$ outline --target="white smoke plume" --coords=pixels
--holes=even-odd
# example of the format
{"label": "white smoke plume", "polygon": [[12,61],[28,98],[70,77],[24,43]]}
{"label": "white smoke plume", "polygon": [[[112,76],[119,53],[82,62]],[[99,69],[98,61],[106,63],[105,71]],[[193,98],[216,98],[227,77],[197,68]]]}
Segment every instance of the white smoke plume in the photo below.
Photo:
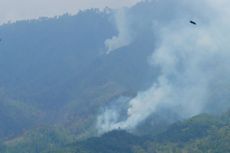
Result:
{"label": "white smoke plume", "polygon": [[[174,11],[173,17],[169,23],[162,23],[156,28],[153,23],[153,31],[158,31],[160,42],[158,49],[154,50],[152,55],[149,59],[150,64],[154,67],[159,67],[161,70],[157,80],[153,81],[152,87],[145,91],[139,92],[137,96],[129,101],[129,106],[127,110],[128,117],[124,120],[113,122],[106,122],[108,128],[102,129],[106,132],[118,128],[129,130],[133,129],[140,123],[160,108],[165,107],[175,112],[182,118],[186,118],[207,111],[208,107],[213,104],[223,103],[226,107],[229,106],[230,97],[223,97],[223,95],[230,95],[230,71],[229,67],[230,63],[230,19],[230,2],[227,0],[203,0],[192,2],[180,0],[172,0],[175,5],[179,5],[179,11]],[[189,23],[188,14],[196,18],[197,25],[193,25]],[[168,5],[167,0],[165,1],[155,1],[155,3],[161,3],[161,5]],[[153,18],[154,23],[161,22],[157,18]],[[108,114],[104,114],[104,123]],[[163,14],[161,18],[165,18]]]}
{"label": "white smoke plume", "polygon": [[129,30],[129,26],[127,20],[126,14],[125,11],[127,10],[123,9],[120,9],[115,12],[115,20],[116,26],[118,33],[118,35],[106,40],[105,42],[105,46],[107,50],[106,54],[112,53],[111,52],[123,47],[128,46],[132,41],[132,37]]}

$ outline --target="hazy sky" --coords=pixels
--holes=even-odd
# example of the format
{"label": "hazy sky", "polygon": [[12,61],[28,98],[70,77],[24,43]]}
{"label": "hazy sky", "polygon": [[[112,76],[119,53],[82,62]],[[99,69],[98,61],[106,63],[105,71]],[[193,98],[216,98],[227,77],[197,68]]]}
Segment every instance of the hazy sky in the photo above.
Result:
{"label": "hazy sky", "polygon": [[72,14],[76,13],[79,9],[94,8],[103,8],[107,6],[113,8],[118,8],[124,6],[129,6],[135,4],[135,3],[140,0],[0,0],[0,23],[2,23],[6,22],[10,20],[12,21],[31,18],[36,18],[42,16],[53,16],[62,14],[67,12]]}

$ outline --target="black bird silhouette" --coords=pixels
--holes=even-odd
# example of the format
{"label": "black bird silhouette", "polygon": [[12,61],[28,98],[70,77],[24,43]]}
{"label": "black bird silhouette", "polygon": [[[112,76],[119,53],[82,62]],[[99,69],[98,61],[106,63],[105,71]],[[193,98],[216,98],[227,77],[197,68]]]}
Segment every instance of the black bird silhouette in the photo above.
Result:
{"label": "black bird silhouette", "polygon": [[190,19],[190,23],[194,25],[197,25],[197,23],[191,20]]}

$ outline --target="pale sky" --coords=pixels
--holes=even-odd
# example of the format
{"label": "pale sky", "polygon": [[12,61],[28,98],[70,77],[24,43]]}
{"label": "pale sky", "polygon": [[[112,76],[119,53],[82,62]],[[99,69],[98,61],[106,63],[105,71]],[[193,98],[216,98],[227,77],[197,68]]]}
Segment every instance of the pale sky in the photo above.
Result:
{"label": "pale sky", "polygon": [[26,19],[31,19],[41,17],[41,16],[50,17],[63,14],[66,13],[75,14],[81,9],[92,8],[103,8],[107,6],[111,8],[119,8],[125,6],[132,6],[132,5],[141,0],[0,0],[0,24],[9,21],[21,20]]}

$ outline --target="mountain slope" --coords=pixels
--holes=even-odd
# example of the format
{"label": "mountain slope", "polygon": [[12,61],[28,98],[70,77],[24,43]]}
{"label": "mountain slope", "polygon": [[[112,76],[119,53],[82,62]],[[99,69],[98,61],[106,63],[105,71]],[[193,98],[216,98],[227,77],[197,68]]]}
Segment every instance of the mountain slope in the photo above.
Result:
{"label": "mountain slope", "polygon": [[[0,122],[2,132],[2,138],[7,138],[19,134],[25,130],[40,126],[56,125],[62,127],[68,127],[74,134],[79,135],[88,128],[93,128],[94,122],[101,107],[103,107],[111,101],[122,96],[134,97],[138,91],[147,88],[150,82],[154,77],[156,73],[149,66],[147,59],[155,45],[151,39],[151,34],[138,37],[135,42],[108,55],[106,53],[105,41],[118,34],[117,28],[114,23],[114,14],[113,10],[108,10],[100,11],[96,9],[91,9],[79,13],[73,16],[68,15],[52,18],[42,18],[38,20],[22,21],[11,24],[7,24],[0,26],[0,32],[2,40],[0,44],[0,87],[7,95],[7,99],[0,95],[1,102],[4,107]],[[14,101],[18,107],[4,106],[5,104],[10,105],[9,101]],[[16,127],[11,132],[7,132],[8,127]]]}
{"label": "mountain slope", "polygon": [[183,152],[194,153],[206,152],[215,153],[220,152],[225,153],[229,152],[230,148],[229,146],[230,122],[223,121],[223,117],[209,116],[211,115],[203,114],[181,122],[176,123],[168,127],[165,131],[154,137],[148,136],[136,136],[128,133],[124,131],[113,131],[100,137],[96,138],[91,138],[87,140],[70,145],[66,146],[66,149],[60,149],[60,152],[69,150],[69,152],[74,153],[81,152],[94,153],[98,152],[103,153],[117,153],[115,152],[124,153],[122,152],[131,153],[151,153],[155,152],[168,153],[170,152],[175,153],[179,153]]}
{"label": "mountain slope", "polygon": [[224,120],[224,118],[229,118],[229,114],[227,113],[221,116],[214,116],[206,114],[202,114],[194,117],[187,120],[178,122],[165,128],[167,129],[155,136],[147,135],[137,136],[122,130],[118,130],[107,133],[99,137],[94,137],[81,141],[73,142],[75,141],[72,136],[62,129],[39,129],[26,134],[20,138],[7,142],[1,146],[2,151],[12,153],[20,151],[22,153],[27,152],[36,153],[34,152],[55,153],[118,153],[159,153],[179,153],[183,152],[194,153],[206,152],[215,153],[219,152],[228,153],[230,149],[229,145],[230,123],[228,120]]}

